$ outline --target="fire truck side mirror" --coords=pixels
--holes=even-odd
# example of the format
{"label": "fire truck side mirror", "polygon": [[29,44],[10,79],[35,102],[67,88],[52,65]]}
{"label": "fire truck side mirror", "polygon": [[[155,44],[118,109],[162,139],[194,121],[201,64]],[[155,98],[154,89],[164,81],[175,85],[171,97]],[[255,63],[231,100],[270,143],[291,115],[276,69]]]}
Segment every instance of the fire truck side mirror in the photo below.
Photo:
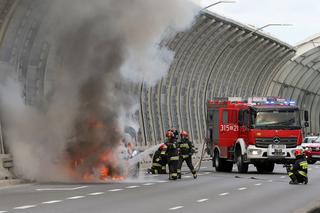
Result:
{"label": "fire truck side mirror", "polygon": [[307,123],[309,120],[308,115],[308,111],[304,111],[304,119]]}

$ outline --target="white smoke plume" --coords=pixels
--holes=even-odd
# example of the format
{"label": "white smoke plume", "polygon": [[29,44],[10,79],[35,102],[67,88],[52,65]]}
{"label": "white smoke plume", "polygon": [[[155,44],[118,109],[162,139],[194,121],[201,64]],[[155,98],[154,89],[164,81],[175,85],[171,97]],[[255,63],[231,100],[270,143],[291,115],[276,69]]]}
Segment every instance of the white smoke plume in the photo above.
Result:
{"label": "white smoke plume", "polygon": [[[18,174],[25,178],[37,180],[65,180],[70,175],[68,169],[60,166],[70,163],[77,166],[73,172],[77,174],[71,178],[81,178],[85,175],[93,173],[92,169],[99,166],[101,162],[100,156],[108,151],[114,152],[119,145],[123,134],[122,130],[127,123],[124,115],[129,112],[133,113],[139,101],[135,96],[121,90],[121,85],[136,83],[143,81],[151,86],[156,84],[158,80],[165,76],[174,57],[174,53],[163,46],[159,45],[167,29],[172,29],[177,32],[185,30],[190,27],[198,9],[190,2],[185,0],[89,0],[57,0],[50,3],[51,11],[48,15],[52,23],[48,28],[48,36],[57,47],[61,62],[55,72],[53,95],[40,107],[26,106],[20,98],[21,92],[16,84],[7,82],[1,91],[2,110],[5,115],[6,140],[14,157],[15,165]],[[132,122],[131,126],[138,125]]]}

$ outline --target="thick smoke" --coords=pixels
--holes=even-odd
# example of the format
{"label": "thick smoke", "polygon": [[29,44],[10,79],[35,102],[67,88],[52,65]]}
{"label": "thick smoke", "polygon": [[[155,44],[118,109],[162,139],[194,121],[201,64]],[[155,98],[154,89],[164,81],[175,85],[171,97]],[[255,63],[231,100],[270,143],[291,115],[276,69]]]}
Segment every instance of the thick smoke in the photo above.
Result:
{"label": "thick smoke", "polygon": [[[177,32],[187,29],[191,24],[196,11],[193,4],[184,0],[89,0],[55,0],[51,6],[50,19],[52,24],[48,32],[50,38],[56,46],[60,60],[55,73],[53,95],[46,101],[45,110],[27,106],[19,99],[20,93],[17,85],[13,83],[7,84],[2,95],[3,109],[6,116],[6,133],[10,148],[14,156],[17,172],[25,178],[40,180],[63,180],[69,175],[67,167],[74,167],[76,175],[72,178],[81,178],[84,174],[93,173],[92,168],[99,166],[101,162],[100,156],[109,151],[114,153],[117,149],[123,136],[124,125],[127,125],[125,115],[137,106],[138,100],[131,94],[121,89],[121,85],[127,85],[143,81],[152,86],[167,73],[174,54],[165,47],[159,45],[163,37],[163,33],[170,29]],[[8,97],[8,87],[13,93]],[[8,98],[16,101],[7,101]]]}

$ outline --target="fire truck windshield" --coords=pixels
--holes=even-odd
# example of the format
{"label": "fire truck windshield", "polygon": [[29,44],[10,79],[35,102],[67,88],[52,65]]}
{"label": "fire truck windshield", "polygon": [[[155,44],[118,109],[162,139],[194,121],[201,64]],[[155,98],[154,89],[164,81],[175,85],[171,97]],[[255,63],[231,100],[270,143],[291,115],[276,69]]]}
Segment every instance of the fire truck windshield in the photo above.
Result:
{"label": "fire truck windshield", "polygon": [[300,129],[301,127],[299,111],[290,109],[291,110],[285,110],[280,110],[257,111],[253,110],[251,114],[252,115],[251,120],[252,128],[259,129]]}

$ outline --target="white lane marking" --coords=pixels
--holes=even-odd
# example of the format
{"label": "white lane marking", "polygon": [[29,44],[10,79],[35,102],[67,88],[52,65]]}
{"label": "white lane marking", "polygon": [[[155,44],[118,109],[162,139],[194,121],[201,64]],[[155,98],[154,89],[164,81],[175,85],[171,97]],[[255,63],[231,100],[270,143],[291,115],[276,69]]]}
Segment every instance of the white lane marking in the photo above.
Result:
{"label": "white lane marking", "polygon": [[71,191],[81,189],[89,187],[87,186],[79,186],[81,187],[69,188],[45,188],[35,189],[38,191]]}
{"label": "white lane marking", "polygon": [[146,186],[155,185],[153,184],[155,183],[146,183],[142,185]]}
{"label": "white lane marking", "polygon": [[134,185],[133,185],[132,186],[128,186],[125,188],[130,189],[141,187],[140,186]]}
{"label": "white lane marking", "polygon": [[110,190],[107,191],[113,192],[122,191],[124,189],[112,189]]}
{"label": "white lane marking", "polygon": [[248,188],[244,187],[242,187],[237,189],[240,191],[245,190]]}
{"label": "white lane marking", "polygon": [[262,185],[262,183],[257,183],[254,185],[258,186]]}
{"label": "white lane marking", "polygon": [[87,195],[92,196],[101,195],[105,193],[103,192],[93,192],[95,193],[90,193]]}
{"label": "white lane marking", "polygon": [[9,211],[0,211],[0,213],[7,213]]}
{"label": "white lane marking", "polygon": [[204,202],[209,200],[206,198],[204,199],[197,200],[198,203]]}
{"label": "white lane marking", "polygon": [[207,175],[211,173],[210,172],[206,172],[203,174]]}
{"label": "white lane marking", "polygon": [[152,175],[152,177],[158,177],[160,175]]}
{"label": "white lane marking", "polygon": [[287,176],[282,176],[279,178],[285,178]]}
{"label": "white lane marking", "polygon": [[197,175],[199,176],[203,176],[205,174],[201,173],[199,174]]}
{"label": "white lane marking", "polygon": [[13,209],[20,210],[27,209],[36,207],[36,205],[27,205],[25,206],[16,207]]}
{"label": "white lane marking", "polygon": [[170,181],[158,180],[160,181],[155,181],[158,183],[168,183]]}
{"label": "white lane marking", "polygon": [[219,196],[224,196],[229,194],[229,192],[227,192],[219,194]]}
{"label": "white lane marking", "polygon": [[85,196],[73,196],[75,197],[71,197],[65,198],[69,200],[82,199],[80,198],[85,198]]}
{"label": "white lane marking", "polygon": [[168,209],[170,210],[175,210],[183,208],[185,206],[178,206],[174,207]]}
{"label": "white lane marking", "polygon": [[273,180],[268,180],[268,182],[273,182]]}
{"label": "white lane marking", "polygon": [[52,204],[62,202],[62,200],[54,200],[50,201],[42,202],[42,204]]}
{"label": "white lane marking", "polygon": [[191,178],[191,176],[184,176],[184,178]]}
{"label": "white lane marking", "polygon": [[207,169],[209,167],[200,167],[200,169]]}

